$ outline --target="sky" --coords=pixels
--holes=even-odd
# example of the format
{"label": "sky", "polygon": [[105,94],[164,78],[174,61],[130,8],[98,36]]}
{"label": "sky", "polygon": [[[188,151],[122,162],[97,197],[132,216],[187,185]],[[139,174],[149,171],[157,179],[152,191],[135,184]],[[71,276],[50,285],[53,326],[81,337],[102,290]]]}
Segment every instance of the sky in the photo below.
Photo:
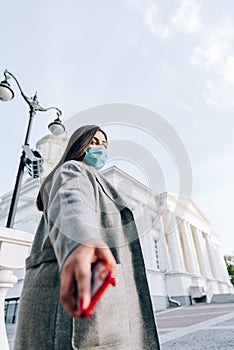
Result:
{"label": "sky", "polygon": [[[219,235],[223,253],[232,253],[234,249],[233,227],[234,223],[233,211],[234,207],[234,137],[234,2],[230,0],[104,0],[96,1],[66,0],[42,0],[38,2],[23,0],[19,2],[1,2],[5,12],[1,17],[2,32],[0,50],[0,78],[6,68],[17,77],[26,95],[32,97],[37,90],[39,102],[43,107],[56,106],[62,110],[64,121],[83,110],[99,105],[114,103],[125,103],[144,107],[158,114],[171,126],[182,142],[189,157],[192,170],[192,199],[209,221],[213,232]],[[11,86],[15,92],[15,97],[12,101],[0,103],[1,131],[1,172],[0,195],[7,193],[13,188],[20,155],[28,121],[28,107],[20,95],[16,85],[11,78]],[[47,126],[57,116],[53,113],[37,113],[34,119],[30,142],[31,147],[35,147],[36,141],[48,133]],[[134,133],[136,142],[147,145],[148,135]],[[121,127],[121,122],[113,132],[127,133],[126,126]],[[159,164],[163,163],[165,149],[158,153]],[[162,172],[168,172],[168,168],[162,166]],[[166,190],[173,191],[169,182]]]}

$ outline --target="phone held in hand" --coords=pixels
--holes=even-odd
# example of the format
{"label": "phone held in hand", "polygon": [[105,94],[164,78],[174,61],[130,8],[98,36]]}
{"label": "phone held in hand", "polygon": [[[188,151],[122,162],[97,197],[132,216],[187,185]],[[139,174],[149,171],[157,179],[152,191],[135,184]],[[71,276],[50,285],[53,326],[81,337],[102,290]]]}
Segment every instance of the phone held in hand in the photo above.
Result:
{"label": "phone held in hand", "polygon": [[92,284],[91,301],[87,309],[83,311],[81,315],[80,316],[81,318],[85,318],[93,315],[93,309],[109,285],[115,286],[116,285],[114,273],[109,269],[107,268],[107,264],[104,260],[99,260],[94,266],[92,270],[92,280],[91,282]]}

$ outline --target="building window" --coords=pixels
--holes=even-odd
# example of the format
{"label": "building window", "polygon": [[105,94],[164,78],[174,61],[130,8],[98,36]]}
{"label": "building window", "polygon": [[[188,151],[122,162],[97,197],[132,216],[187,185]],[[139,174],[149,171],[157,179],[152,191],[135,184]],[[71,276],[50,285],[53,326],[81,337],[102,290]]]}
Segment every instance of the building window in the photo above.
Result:
{"label": "building window", "polygon": [[154,247],[154,253],[156,265],[157,270],[161,269],[160,268],[159,257],[158,244],[158,240],[154,238],[153,237]]}

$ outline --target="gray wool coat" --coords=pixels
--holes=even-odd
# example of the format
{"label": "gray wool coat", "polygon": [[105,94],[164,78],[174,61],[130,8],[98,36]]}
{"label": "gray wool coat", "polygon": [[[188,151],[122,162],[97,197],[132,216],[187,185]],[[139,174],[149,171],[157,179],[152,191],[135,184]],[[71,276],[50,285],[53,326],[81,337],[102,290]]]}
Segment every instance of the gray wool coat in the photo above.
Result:
{"label": "gray wool coat", "polygon": [[[55,172],[52,182],[48,184],[44,197],[45,210],[36,233],[30,256],[26,259],[26,274],[21,298],[14,346],[14,350],[69,350],[73,349],[92,350],[96,349],[115,350],[155,350],[160,348],[157,333],[146,276],[145,268],[137,231],[132,212],[127,208],[126,204],[113,187],[101,174],[91,167],[83,163],[73,160],[65,163]],[[64,310],[59,300],[59,273],[67,257],[77,245],[90,239],[99,239],[105,242],[110,248],[117,262],[116,277],[116,287],[109,286],[94,310],[94,316],[85,319],[71,318]]]}

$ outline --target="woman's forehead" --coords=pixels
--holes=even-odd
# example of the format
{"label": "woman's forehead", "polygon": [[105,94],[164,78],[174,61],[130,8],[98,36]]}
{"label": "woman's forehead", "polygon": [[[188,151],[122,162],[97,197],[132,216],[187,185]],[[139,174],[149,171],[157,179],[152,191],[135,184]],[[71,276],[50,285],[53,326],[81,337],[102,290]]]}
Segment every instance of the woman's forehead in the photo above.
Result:
{"label": "woman's forehead", "polygon": [[106,138],[104,134],[99,130],[98,129],[94,135],[94,137],[99,139],[101,141],[106,141]]}

